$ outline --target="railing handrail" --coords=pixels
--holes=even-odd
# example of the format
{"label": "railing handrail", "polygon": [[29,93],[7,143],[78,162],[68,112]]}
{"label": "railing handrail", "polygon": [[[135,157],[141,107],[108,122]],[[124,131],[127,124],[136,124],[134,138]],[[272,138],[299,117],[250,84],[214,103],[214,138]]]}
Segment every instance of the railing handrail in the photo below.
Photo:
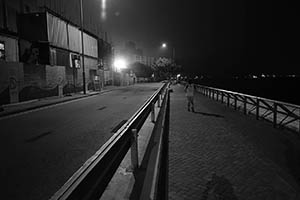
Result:
{"label": "railing handrail", "polygon": [[206,88],[211,89],[218,91],[224,92],[232,94],[234,94],[247,97],[261,100],[269,101],[280,104],[283,104],[291,107],[300,108],[300,105],[298,105],[286,102],[275,100],[267,98],[257,96],[241,93],[228,90],[212,87],[202,85],[198,84],[196,85],[202,87]]}
{"label": "railing handrail", "polygon": [[[273,127],[285,127],[291,130],[297,130],[300,134],[300,106],[298,105],[270,99],[245,94],[206,86],[202,85],[197,85],[197,86],[203,94],[208,96],[218,101],[221,93],[221,101],[227,103],[227,106],[234,106],[235,109],[243,108],[244,114],[251,113],[255,111],[256,119],[263,118],[273,122]],[[252,106],[249,110],[248,107],[250,105]]]}
{"label": "railing handrail", "polygon": [[[107,185],[123,159],[130,148],[132,135],[130,131],[134,128],[140,129],[142,125],[151,112],[151,106],[153,105],[166,89],[169,83],[166,83],[157,90],[145,102],[138,110],[105,144],[88,160],[84,164],[80,169],[75,172],[72,176],[51,198],[51,200],[61,200],[66,199],[71,200],[88,199],[94,199],[96,195],[98,199],[101,196]],[[98,170],[95,168],[99,168]]]}

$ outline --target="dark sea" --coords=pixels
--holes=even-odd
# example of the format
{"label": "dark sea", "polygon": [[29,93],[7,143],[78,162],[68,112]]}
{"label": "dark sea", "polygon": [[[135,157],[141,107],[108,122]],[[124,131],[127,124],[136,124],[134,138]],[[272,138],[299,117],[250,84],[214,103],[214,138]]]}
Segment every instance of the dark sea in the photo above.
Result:
{"label": "dark sea", "polygon": [[262,97],[274,100],[281,101],[298,105],[300,105],[300,77],[266,77],[264,78],[204,78],[196,80],[195,79],[195,83],[203,85],[242,93],[255,96]]}

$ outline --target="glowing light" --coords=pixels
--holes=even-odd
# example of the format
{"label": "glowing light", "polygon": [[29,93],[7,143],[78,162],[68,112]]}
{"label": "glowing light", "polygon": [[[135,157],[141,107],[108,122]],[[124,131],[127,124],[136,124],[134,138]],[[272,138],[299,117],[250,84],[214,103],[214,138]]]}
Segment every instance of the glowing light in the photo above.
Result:
{"label": "glowing light", "polygon": [[177,74],[177,78],[178,78],[182,75],[179,74]]}
{"label": "glowing light", "polygon": [[164,42],[162,45],[162,48],[166,48],[167,46],[166,42],[165,44]]}
{"label": "glowing light", "polygon": [[119,71],[123,69],[127,68],[127,63],[125,59],[121,58],[117,58],[114,62],[114,67]]}
{"label": "glowing light", "polygon": [[101,16],[102,20],[105,20],[106,18],[106,0],[102,0],[101,9],[102,7],[101,12]]}

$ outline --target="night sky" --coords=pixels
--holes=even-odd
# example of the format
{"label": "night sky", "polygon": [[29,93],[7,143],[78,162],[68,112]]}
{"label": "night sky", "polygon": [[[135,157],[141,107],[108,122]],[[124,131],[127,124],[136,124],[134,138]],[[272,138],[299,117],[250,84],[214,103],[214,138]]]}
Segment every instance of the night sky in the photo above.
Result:
{"label": "night sky", "polygon": [[185,71],[194,74],[223,75],[256,74],[260,73],[275,74],[300,74],[299,65],[299,29],[299,15],[295,1],[283,1],[279,2],[268,0],[263,1],[227,0],[178,1],[174,0],[107,0],[107,19],[102,25],[112,38],[114,45],[118,46],[123,45],[125,41],[133,41],[144,51],[144,55],[156,56],[165,55],[159,47],[162,42],[167,42],[170,47],[175,47],[177,61],[184,67]]}

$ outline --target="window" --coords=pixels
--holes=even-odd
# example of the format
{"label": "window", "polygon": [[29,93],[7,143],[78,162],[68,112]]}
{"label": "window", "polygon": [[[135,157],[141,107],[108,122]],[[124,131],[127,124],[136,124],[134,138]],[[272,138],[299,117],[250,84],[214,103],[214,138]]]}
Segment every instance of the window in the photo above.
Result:
{"label": "window", "polygon": [[1,60],[5,60],[5,43],[1,41],[0,42],[0,58]]}

